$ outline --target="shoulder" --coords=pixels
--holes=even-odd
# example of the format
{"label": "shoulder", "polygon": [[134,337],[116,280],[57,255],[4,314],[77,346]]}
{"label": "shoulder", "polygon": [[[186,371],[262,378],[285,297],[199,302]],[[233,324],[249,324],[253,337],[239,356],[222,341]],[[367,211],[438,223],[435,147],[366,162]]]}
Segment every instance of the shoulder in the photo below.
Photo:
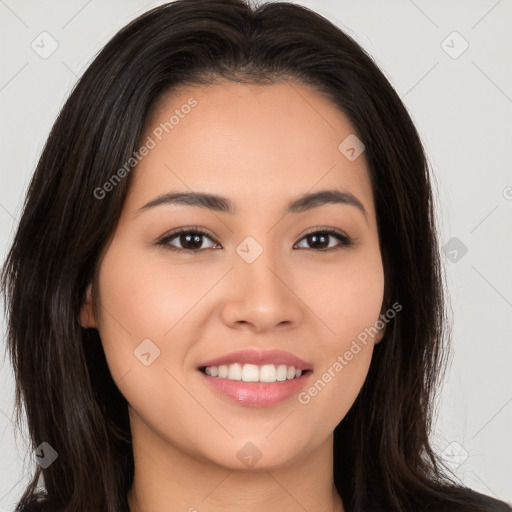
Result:
{"label": "shoulder", "polygon": [[445,501],[431,504],[425,508],[425,512],[512,512],[512,504],[510,504],[490,496],[479,493],[471,489],[462,487],[453,487],[448,490],[451,497],[450,501]]}

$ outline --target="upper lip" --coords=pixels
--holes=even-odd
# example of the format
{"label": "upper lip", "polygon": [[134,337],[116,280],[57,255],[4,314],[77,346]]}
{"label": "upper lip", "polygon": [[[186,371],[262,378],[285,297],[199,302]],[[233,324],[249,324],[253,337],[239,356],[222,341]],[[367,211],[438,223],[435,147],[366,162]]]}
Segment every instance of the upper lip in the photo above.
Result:
{"label": "upper lip", "polygon": [[292,366],[303,371],[311,368],[311,364],[288,352],[280,350],[266,350],[247,349],[229,353],[224,355],[204,362],[199,365],[199,368],[224,365],[228,365],[236,363],[261,365],[270,364],[278,365],[283,364],[288,366]]}

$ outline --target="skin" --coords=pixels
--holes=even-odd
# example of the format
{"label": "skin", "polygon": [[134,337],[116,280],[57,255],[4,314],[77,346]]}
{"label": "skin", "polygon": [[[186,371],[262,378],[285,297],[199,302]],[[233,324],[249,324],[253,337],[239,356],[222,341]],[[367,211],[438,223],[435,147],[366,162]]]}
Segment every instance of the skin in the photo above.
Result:
{"label": "skin", "polygon": [[[343,507],[332,481],[332,432],[353,404],[366,378],[374,346],[383,337],[380,331],[308,404],[300,404],[296,396],[272,407],[254,408],[226,401],[206,385],[197,368],[204,361],[244,348],[287,350],[312,364],[313,372],[308,381],[310,387],[345,352],[364,329],[375,324],[383,310],[384,277],[370,177],[364,154],[350,162],[337,147],[354,130],[345,114],[311,88],[291,82],[265,86],[250,86],[226,81],[178,90],[160,100],[149,116],[142,140],[193,96],[199,104],[136,166],[117,229],[101,260],[93,294],[90,286],[82,310],[82,326],[98,329],[113,378],[129,404],[136,474],[129,495],[130,512],[193,511],[343,511]],[[193,190],[227,196],[237,208],[236,215],[187,205],[166,205],[140,210],[142,206],[165,192]],[[327,204],[299,213],[283,214],[288,202],[303,194],[327,189],[347,190],[360,200],[368,216],[349,204]],[[165,247],[156,243],[161,236],[176,228],[196,226],[208,232],[197,254],[174,252],[168,247],[181,248],[186,241],[177,236]],[[306,239],[312,228],[341,230],[356,241],[354,247],[345,247],[332,235],[320,249]],[[147,367],[134,356],[134,349],[148,337],[160,349],[160,356]],[[246,262],[235,250],[248,235],[254,238],[264,251],[253,263]],[[256,446],[262,458],[250,469],[236,455],[249,442]]]}

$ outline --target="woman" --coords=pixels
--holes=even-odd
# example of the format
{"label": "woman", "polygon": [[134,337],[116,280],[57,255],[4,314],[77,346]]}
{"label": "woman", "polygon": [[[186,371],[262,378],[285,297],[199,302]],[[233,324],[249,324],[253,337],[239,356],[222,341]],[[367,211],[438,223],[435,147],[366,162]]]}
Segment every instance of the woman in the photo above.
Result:
{"label": "woman", "polygon": [[[280,2],[253,8],[240,0],[179,0],[147,12],[119,32],[98,55],[78,83],[52,129],[29,189],[23,215],[2,275],[9,316],[8,342],[16,377],[18,414],[24,404],[39,467],[18,505],[18,510],[149,512],[164,510],[456,511],[511,510],[507,504],[454,484],[445,476],[428,439],[433,394],[443,368],[445,324],[443,290],[428,168],[420,140],[407,112],[387,80],[359,46],[331,23],[306,8]],[[40,475],[44,476],[45,492],[35,489]]]}

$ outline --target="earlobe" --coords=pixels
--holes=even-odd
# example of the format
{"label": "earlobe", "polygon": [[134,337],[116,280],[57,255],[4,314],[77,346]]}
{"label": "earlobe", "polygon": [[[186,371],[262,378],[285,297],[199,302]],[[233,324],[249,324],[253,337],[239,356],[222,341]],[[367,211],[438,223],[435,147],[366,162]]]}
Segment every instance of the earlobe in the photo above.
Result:
{"label": "earlobe", "polygon": [[87,288],[80,312],[80,323],[83,328],[96,328],[97,326],[94,316],[93,310],[92,299],[92,284],[89,284]]}
{"label": "earlobe", "polygon": [[379,330],[374,339],[374,344],[378,344],[383,338],[385,333],[386,326],[383,327],[383,328]]}
{"label": "earlobe", "polygon": [[[386,323],[383,321],[380,322],[384,324],[383,326],[374,337],[374,344],[378,344],[383,338],[385,333],[386,327]],[[380,314],[379,319],[381,319],[383,315],[385,315],[386,308],[383,304]]]}

